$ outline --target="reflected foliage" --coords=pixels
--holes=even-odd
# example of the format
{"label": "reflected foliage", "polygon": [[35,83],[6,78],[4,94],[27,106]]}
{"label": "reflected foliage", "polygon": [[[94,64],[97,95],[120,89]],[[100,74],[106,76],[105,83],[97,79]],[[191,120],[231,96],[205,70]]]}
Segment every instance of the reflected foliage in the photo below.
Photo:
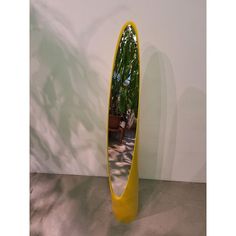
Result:
{"label": "reflected foliage", "polygon": [[135,32],[132,26],[128,25],[123,32],[120,40],[119,47],[117,53],[113,72],[111,92],[110,110],[110,114],[117,115],[121,115],[125,113],[129,109],[134,112],[137,117],[138,103],[139,81],[138,79],[139,75],[139,68],[137,40]]}
{"label": "reflected foliage", "polygon": [[111,89],[109,113],[109,134],[108,153],[110,169],[110,174],[112,183],[112,187],[115,193],[120,196],[124,191],[128,178],[132,162],[135,140],[137,119],[139,92],[139,61],[137,36],[135,30],[131,24],[126,24],[118,42],[118,46],[113,71]]}

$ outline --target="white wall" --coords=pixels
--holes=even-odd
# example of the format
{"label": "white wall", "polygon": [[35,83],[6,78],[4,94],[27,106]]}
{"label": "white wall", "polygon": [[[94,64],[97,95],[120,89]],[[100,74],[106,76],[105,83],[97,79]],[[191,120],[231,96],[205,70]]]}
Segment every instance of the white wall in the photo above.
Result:
{"label": "white wall", "polygon": [[106,0],[97,1],[81,0],[31,0],[31,172],[40,172],[106,176],[106,133],[108,89],[116,43],[122,24],[131,19],[138,26],[141,52],[141,99],[139,160],[140,176],[144,178],[205,182],[206,154],[206,124],[205,31],[205,0],[155,0],[151,1],[131,0],[112,1]]}

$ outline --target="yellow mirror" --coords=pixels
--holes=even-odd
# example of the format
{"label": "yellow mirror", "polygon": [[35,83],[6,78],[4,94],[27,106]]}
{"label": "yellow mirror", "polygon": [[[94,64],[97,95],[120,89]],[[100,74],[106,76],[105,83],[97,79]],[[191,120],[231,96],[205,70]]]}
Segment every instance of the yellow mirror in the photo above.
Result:
{"label": "yellow mirror", "polygon": [[108,143],[107,147],[108,159],[108,167],[109,181],[112,198],[113,210],[117,218],[122,221],[127,222],[131,220],[135,217],[137,210],[138,179],[136,145],[137,147],[139,97],[140,82],[139,77],[140,73],[139,62],[139,49],[137,31],[136,26],[131,22],[127,22],[122,29],[118,41],[114,59],[110,90],[109,105],[108,130]]}

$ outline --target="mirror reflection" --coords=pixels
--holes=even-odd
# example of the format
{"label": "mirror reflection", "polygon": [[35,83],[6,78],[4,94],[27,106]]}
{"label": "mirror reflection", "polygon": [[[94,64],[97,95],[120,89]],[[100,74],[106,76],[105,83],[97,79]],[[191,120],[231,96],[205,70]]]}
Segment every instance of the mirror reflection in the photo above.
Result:
{"label": "mirror reflection", "polygon": [[114,193],[119,196],[123,193],[128,179],[129,173],[131,167],[136,135],[136,128],[138,111],[139,85],[139,67],[138,44],[135,31],[132,25],[127,25],[122,33],[117,49],[113,71],[110,95],[109,118],[108,131],[109,129],[108,140],[108,147],[109,169],[112,186]]}

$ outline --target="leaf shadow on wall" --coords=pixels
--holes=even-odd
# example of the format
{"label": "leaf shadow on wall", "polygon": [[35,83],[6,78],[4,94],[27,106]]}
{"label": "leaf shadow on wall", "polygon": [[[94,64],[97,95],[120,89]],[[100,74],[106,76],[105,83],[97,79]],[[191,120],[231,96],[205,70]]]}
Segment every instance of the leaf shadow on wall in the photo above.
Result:
{"label": "leaf shadow on wall", "polygon": [[[89,63],[87,54],[76,43],[75,37],[71,31],[67,22],[63,22],[63,17],[55,11],[51,12],[49,8],[41,9],[35,2],[31,7],[31,78],[30,89],[31,125],[30,129],[31,135],[30,143],[31,149],[31,168],[43,172],[49,172],[60,173],[62,169],[70,173],[75,173],[79,169],[83,171],[83,175],[92,172],[86,162],[86,157],[79,156],[83,151],[90,150],[97,150],[96,156],[99,163],[104,163],[105,149],[97,140],[105,140],[104,132],[105,128],[104,115],[100,113],[104,110],[104,88],[100,81],[96,72]],[[86,33],[84,32],[83,38],[86,39]],[[94,165],[95,162],[89,164]]]}
{"label": "leaf shadow on wall", "polygon": [[173,70],[170,60],[165,54],[157,49],[153,45],[148,45],[144,51],[142,56],[143,60],[143,75],[141,91],[141,110],[140,127],[139,170],[142,178],[153,179],[170,179],[171,177],[174,160],[176,144],[177,120],[177,106],[176,89]]}

